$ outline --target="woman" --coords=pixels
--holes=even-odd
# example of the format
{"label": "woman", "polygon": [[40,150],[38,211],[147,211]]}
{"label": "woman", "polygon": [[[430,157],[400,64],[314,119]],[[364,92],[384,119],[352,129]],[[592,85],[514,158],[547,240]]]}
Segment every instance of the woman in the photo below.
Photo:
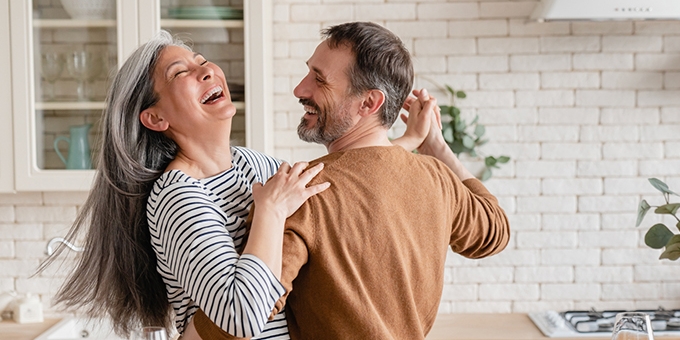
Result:
{"label": "woman", "polygon": [[[192,332],[186,328],[194,312],[201,306],[216,323],[235,336],[250,337],[261,333],[275,301],[285,292],[278,280],[281,268],[281,250],[284,220],[309,197],[328,188],[328,183],[307,187],[307,183],[322,169],[318,166],[305,171],[306,163],[286,164],[254,151],[229,145],[231,121],[235,111],[222,70],[165,32],[161,33],[136,50],[126,61],[113,80],[103,117],[101,157],[93,188],[67,237],[72,240],[85,231],[85,249],[74,271],[58,292],[55,300],[70,309],[85,310],[90,317],[111,317],[116,333],[126,336],[140,325],[156,325],[172,329],[173,321],[179,333]],[[245,230],[245,220],[252,202],[257,206],[249,232]],[[247,235],[248,244],[241,247]]]}

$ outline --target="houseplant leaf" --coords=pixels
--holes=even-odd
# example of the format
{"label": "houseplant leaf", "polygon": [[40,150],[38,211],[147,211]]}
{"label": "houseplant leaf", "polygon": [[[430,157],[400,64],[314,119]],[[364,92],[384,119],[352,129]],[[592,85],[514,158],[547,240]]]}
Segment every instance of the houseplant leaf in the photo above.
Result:
{"label": "houseplant leaf", "polygon": [[664,252],[660,255],[659,259],[668,259],[674,261],[680,258],[680,243],[674,243],[667,246]]}
{"label": "houseplant leaf", "polygon": [[649,210],[650,206],[647,202],[647,201],[643,199],[639,204],[638,209],[637,219],[636,226],[637,227],[640,225],[644,217]]}
{"label": "houseplant leaf", "polygon": [[491,169],[487,168],[485,168],[483,172],[481,177],[481,181],[484,181],[488,179],[492,176],[492,172]]}
{"label": "houseplant leaf", "polygon": [[497,158],[497,162],[503,164],[507,163],[510,159],[510,157],[506,156],[501,156]]}
{"label": "houseplant leaf", "polygon": [[440,110],[442,115],[454,116],[453,115],[453,107],[451,106],[442,105],[441,107],[440,105]]}
{"label": "houseplant leaf", "polygon": [[680,207],[680,203],[673,203],[671,204],[667,204],[660,206],[655,209],[655,213],[660,214],[668,214],[675,215],[678,210]]}
{"label": "houseplant leaf", "polygon": [[663,193],[677,195],[675,196],[680,196],[676,193],[670,190],[666,183],[656,178],[649,178],[648,180],[651,184],[655,188]]}
{"label": "houseplant leaf", "polygon": [[652,226],[648,231],[645,236],[645,244],[650,247],[654,249],[660,249],[666,246],[670,240],[674,235],[663,223],[659,223]]}
{"label": "houseplant leaf", "polygon": [[446,90],[452,95],[456,95],[456,91],[448,85],[445,85]]}
{"label": "houseplant leaf", "polygon": [[475,147],[475,143],[474,139],[473,139],[467,135],[466,135],[462,137],[462,142],[465,147],[469,149],[473,149]]}
{"label": "houseplant leaf", "polygon": [[497,161],[495,157],[491,156],[487,156],[485,159],[485,165],[488,167],[492,167],[496,166]]}
{"label": "houseplant leaf", "polygon": [[478,125],[475,127],[474,134],[474,135],[478,137],[482,137],[485,133],[485,127],[482,125]]}

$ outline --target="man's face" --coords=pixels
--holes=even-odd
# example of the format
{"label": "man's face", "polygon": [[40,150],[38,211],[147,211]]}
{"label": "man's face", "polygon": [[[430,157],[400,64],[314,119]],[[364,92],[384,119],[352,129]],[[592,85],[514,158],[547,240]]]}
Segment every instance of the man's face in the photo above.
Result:
{"label": "man's face", "polygon": [[331,143],[344,135],[355,123],[353,118],[359,101],[349,95],[350,82],[347,71],[354,60],[351,50],[343,45],[331,50],[328,44],[325,40],[317,48],[307,63],[309,70],[308,74],[301,80],[294,90],[294,94],[306,110],[297,129],[300,140],[322,144],[327,146]]}

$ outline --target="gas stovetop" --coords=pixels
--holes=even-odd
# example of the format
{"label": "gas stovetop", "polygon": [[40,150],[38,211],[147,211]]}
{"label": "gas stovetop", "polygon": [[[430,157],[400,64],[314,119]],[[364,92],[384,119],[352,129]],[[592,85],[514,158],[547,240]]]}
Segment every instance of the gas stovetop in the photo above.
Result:
{"label": "gas stovetop", "polygon": [[[593,309],[589,311],[568,311],[564,312],[548,311],[529,313],[529,317],[544,334],[549,337],[611,337],[612,332],[615,319],[617,313],[626,312],[626,310],[612,310],[598,311]],[[680,336],[680,310],[667,310],[660,308],[656,310],[634,310],[637,312],[643,312],[650,315],[652,327],[655,336]]]}

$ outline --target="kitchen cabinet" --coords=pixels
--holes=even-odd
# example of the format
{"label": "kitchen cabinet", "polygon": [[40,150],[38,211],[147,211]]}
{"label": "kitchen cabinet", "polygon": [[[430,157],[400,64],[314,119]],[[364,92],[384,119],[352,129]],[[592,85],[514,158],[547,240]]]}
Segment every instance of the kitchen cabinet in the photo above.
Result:
{"label": "kitchen cabinet", "polygon": [[[94,175],[87,158],[96,163],[100,140],[100,122],[106,94],[112,75],[130,53],[162,28],[187,41],[193,48],[224,69],[238,112],[234,119],[232,139],[236,145],[243,145],[264,152],[272,152],[271,99],[271,0],[235,1],[232,16],[211,14],[228,7],[197,6],[201,1],[183,0],[102,0],[110,6],[108,12],[91,15],[69,13],[65,5],[68,0],[41,1],[35,0],[1,0],[0,19],[4,16],[10,20],[0,20],[5,26],[0,33],[0,43],[8,40],[9,51],[0,51],[0,60],[11,66],[11,85],[4,84],[0,96],[12,93],[10,100],[1,100],[0,107],[13,114],[2,116],[1,126],[4,150],[0,151],[0,191],[78,191],[90,189]],[[204,10],[188,16],[178,12],[178,6]],[[76,148],[77,140],[85,143],[86,147]]]}
{"label": "kitchen cabinet", "polygon": [[[3,79],[0,83],[0,192],[12,191],[14,184],[13,159],[12,109],[12,91],[10,79],[10,69],[9,67],[11,59],[9,49],[3,47],[0,51],[0,65],[3,65],[3,69],[0,73]],[[0,46],[9,46],[10,41],[9,20],[9,4],[8,0],[0,0]]]}

